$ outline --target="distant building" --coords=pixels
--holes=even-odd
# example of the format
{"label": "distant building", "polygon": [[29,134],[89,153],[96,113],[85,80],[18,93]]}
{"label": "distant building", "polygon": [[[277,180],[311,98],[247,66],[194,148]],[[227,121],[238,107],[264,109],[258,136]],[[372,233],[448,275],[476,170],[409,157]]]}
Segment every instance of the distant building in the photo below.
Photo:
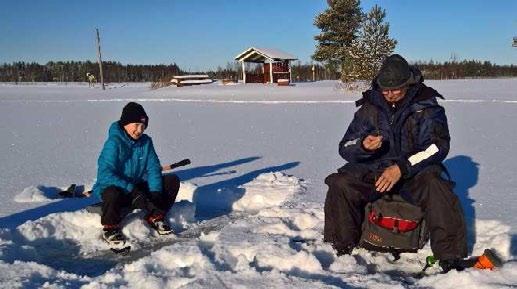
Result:
{"label": "distant building", "polygon": [[[251,47],[246,50],[235,57],[235,60],[241,62],[243,73],[243,83],[278,83],[279,81],[283,83],[287,82],[291,83],[291,70],[290,61],[297,60],[295,56],[276,49]],[[251,63],[257,63],[262,64],[261,69],[249,72],[246,72],[246,62]]]}

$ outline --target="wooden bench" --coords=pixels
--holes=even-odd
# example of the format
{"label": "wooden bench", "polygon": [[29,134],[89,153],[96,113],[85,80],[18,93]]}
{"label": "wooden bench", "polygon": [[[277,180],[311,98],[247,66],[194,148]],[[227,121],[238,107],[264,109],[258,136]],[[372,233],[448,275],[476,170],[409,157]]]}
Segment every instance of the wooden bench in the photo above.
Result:
{"label": "wooden bench", "polygon": [[213,82],[213,80],[207,75],[183,75],[181,76],[174,76],[171,80],[172,84],[178,86],[176,87],[195,85],[208,84]]}
{"label": "wooden bench", "polygon": [[277,81],[277,85],[280,86],[289,86],[290,84],[290,80],[288,79],[278,79]]}

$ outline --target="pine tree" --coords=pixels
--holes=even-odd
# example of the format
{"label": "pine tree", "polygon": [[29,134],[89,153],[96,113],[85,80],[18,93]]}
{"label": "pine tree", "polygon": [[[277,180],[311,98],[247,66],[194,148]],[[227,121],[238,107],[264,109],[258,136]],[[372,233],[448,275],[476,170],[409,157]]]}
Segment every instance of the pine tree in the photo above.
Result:
{"label": "pine tree", "polygon": [[369,80],[373,78],[379,69],[384,59],[392,53],[397,43],[396,40],[389,38],[389,24],[384,22],[385,15],[385,10],[375,5],[363,19],[356,39],[354,39],[352,47],[349,52],[350,59],[352,59],[349,69],[342,76],[342,81],[353,81],[358,79]]}
{"label": "pine tree", "polygon": [[322,62],[332,71],[340,70],[342,71],[347,69],[347,64],[349,61],[350,50],[360,24],[362,16],[359,0],[328,0],[329,8],[324,11],[316,17],[314,23],[322,32],[314,38],[318,41],[315,53],[312,57],[314,60]]}

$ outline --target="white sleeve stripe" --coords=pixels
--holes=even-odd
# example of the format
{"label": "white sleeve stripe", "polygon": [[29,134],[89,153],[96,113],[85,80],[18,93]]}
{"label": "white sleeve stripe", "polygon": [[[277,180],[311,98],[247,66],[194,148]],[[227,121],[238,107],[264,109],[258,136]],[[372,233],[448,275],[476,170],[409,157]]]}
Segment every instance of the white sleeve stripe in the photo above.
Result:
{"label": "white sleeve stripe", "polygon": [[344,147],[349,147],[347,146],[355,145],[359,140],[359,138],[356,139],[348,141],[344,144]]}
{"label": "white sleeve stripe", "polygon": [[409,157],[408,160],[410,162],[411,166],[414,166],[419,163],[429,158],[433,155],[437,153],[439,151],[438,147],[434,144],[431,144],[426,150],[422,151],[419,152]]}

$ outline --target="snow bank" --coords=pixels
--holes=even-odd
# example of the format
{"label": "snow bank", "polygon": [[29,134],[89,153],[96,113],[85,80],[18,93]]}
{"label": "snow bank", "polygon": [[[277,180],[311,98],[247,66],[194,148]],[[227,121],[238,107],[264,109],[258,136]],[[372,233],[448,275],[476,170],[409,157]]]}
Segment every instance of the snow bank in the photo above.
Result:
{"label": "snow bank", "polygon": [[14,199],[15,202],[23,203],[40,202],[46,202],[51,201],[57,197],[58,191],[57,189],[50,191],[45,189],[41,186],[31,186],[26,188],[20,193],[15,196]]}
{"label": "snow bank", "polygon": [[245,191],[244,195],[237,201],[233,205],[233,210],[238,211],[258,211],[265,208],[278,206],[290,198],[296,193],[302,190],[302,186],[300,180],[294,177],[290,177],[282,173],[268,173],[266,174],[262,174],[250,183],[241,186]]}
{"label": "snow bank", "polygon": [[19,288],[64,288],[79,287],[80,285],[88,282],[91,278],[74,274],[70,274],[65,272],[56,270],[44,265],[33,262],[29,262],[15,261],[10,264],[0,261],[0,288],[12,289]]}
{"label": "snow bank", "polygon": [[[90,213],[83,209],[75,212],[54,213],[33,221],[28,221],[18,227],[12,232],[8,229],[0,230],[0,246],[4,242],[9,243],[1,252],[10,256],[22,255],[34,254],[38,255],[37,248],[45,244],[45,250],[56,251],[61,249],[65,252],[79,251],[80,255],[92,254],[106,249],[105,243],[100,238],[102,227],[100,221],[100,214]],[[183,230],[195,221],[195,206],[192,202],[192,196],[196,186],[189,183],[181,183],[178,200],[167,216],[174,229]],[[123,220],[123,232],[132,242],[133,248],[138,248],[147,243],[152,236],[158,236],[143,220],[143,212],[136,211]],[[11,242],[25,244],[25,247]]]}
{"label": "snow bank", "polygon": [[[54,187],[42,185],[35,185],[24,188],[21,192],[14,196],[13,201],[20,203],[32,203],[51,202],[60,199],[64,198],[58,194],[63,191],[64,191],[69,187]],[[94,184],[87,184],[76,187],[76,193],[81,193],[84,191],[90,191],[93,185]]]}
{"label": "snow bank", "polygon": [[176,198],[176,202],[182,201],[182,200],[190,202],[193,202],[193,199],[194,193],[197,188],[198,187],[194,184],[186,182],[182,182],[180,188],[180,189]]}
{"label": "snow bank", "polygon": [[[222,288],[470,288],[510,288],[517,283],[517,264],[511,262],[493,271],[466,270],[441,275],[437,267],[430,268],[426,277],[419,279],[411,277],[422,269],[426,256],[433,254],[428,245],[415,254],[402,254],[400,261],[394,262],[391,255],[371,252],[356,247],[351,255],[337,257],[332,247],[321,239],[325,219],[321,203],[297,201],[304,189],[301,179],[280,173],[264,173],[238,188],[245,190],[241,199],[234,203],[234,212],[217,222],[215,227],[206,226],[211,222],[197,222],[193,197],[196,186],[188,183],[182,184],[181,196],[168,216],[178,230],[199,228],[199,234],[190,237],[158,236],[142,221],[143,213],[137,211],[126,218],[123,230],[134,248],[134,256],[117,257],[106,251],[99,237],[101,229],[99,215],[82,211],[54,214],[22,224],[14,230],[0,229],[0,283],[10,288],[31,287],[66,288]],[[476,220],[474,254],[480,254],[484,248],[495,248],[505,260],[512,259],[510,227],[494,220]]]}
{"label": "snow bank", "polygon": [[175,245],[165,248],[139,260],[125,266],[118,270],[100,277],[82,288],[105,288],[105,286],[112,287],[141,288],[151,289],[174,288],[179,288],[191,282],[195,277],[213,269],[209,258],[203,254],[200,248],[196,246],[180,246]]}

